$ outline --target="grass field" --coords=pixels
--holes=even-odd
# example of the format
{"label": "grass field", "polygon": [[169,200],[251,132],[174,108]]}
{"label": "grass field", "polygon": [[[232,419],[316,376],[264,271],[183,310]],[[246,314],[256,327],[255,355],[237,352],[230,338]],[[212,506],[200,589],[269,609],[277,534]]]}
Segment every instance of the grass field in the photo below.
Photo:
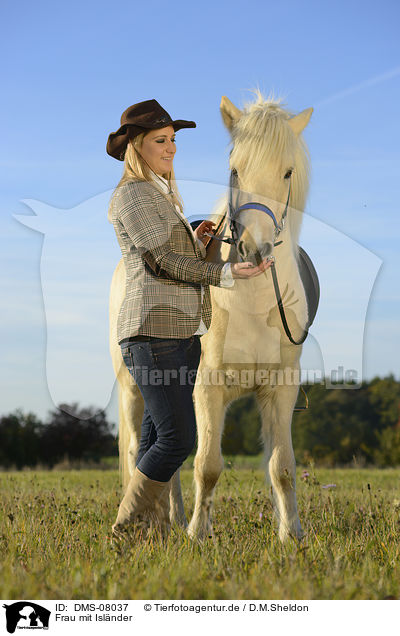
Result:
{"label": "grass field", "polygon": [[[283,547],[278,540],[269,493],[261,470],[237,468],[225,469],[217,488],[214,512],[215,537],[201,546],[190,541],[182,531],[174,531],[165,546],[155,541],[123,547],[120,551],[110,545],[110,531],[120,500],[118,471],[19,472],[0,473],[1,500],[0,521],[0,594],[3,599],[308,599],[369,599],[400,598],[400,470],[316,470],[302,480],[302,468],[298,472],[298,498],[300,515],[306,535],[300,546],[292,542]],[[189,516],[193,505],[192,471],[186,469],[182,476],[186,511]]]}

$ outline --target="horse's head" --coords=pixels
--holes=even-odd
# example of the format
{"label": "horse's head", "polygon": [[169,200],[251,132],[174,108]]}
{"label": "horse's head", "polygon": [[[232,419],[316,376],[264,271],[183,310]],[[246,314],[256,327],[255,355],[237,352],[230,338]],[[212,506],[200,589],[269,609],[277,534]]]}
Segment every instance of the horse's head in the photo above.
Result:
{"label": "horse's head", "polygon": [[287,216],[288,229],[279,237],[280,241],[286,236],[291,237],[292,243],[296,246],[300,227],[300,216],[289,212],[304,209],[308,186],[308,155],[301,133],[309,122],[313,109],[308,109],[295,116],[283,109],[277,101],[265,100],[258,91],[258,100],[250,104],[242,111],[232,104],[227,97],[222,97],[220,108],[224,122],[231,135],[233,146],[230,158],[230,167],[237,175],[232,192],[232,201],[234,210],[253,201],[262,205],[258,207],[250,206],[234,215],[237,234],[237,248],[242,258],[258,264],[261,259],[272,255],[275,243],[283,225],[282,221]]}

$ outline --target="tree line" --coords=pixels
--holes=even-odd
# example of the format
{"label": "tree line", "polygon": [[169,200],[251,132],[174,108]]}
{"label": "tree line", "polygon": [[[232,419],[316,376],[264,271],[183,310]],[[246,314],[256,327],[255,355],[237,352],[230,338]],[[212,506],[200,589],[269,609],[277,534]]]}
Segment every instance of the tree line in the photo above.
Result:
{"label": "tree line", "polygon": [[24,414],[21,409],[0,418],[0,466],[7,468],[13,467],[20,468],[41,465],[52,467],[65,460],[72,461],[99,462],[102,458],[107,456],[118,455],[118,443],[104,412],[91,407],[87,408],[81,408],[76,404],[69,405],[61,404],[56,410],[50,411],[46,421],[42,422],[32,413]]}
{"label": "tree line", "polygon": [[[391,375],[384,378],[375,378],[368,382],[363,382],[360,388],[340,388],[340,385],[327,389],[324,384],[302,385],[309,398],[309,409],[294,414],[292,426],[293,445],[297,462],[305,466],[311,461],[318,465],[332,466],[353,464],[374,464],[380,466],[400,466],[400,383]],[[99,462],[103,457],[118,456],[118,442],[111,423],[107,419],[105,413],[92,407],[80,408],[77,404],[60,406],[50,413],[46,421],[42,422],[32,413],[25,414],[20,410],[0,417],[0,466],[4,468],[43,465],[52,467],[65,459],[70,461]],[[261,423],[257,405],[253,394],[248,394],[228,407],[222,443],[223,453],[229,455],[256,455],[262,452]]]}
{"label": "tree line", "polygon": [[[400,465],[400,382],[391,375],[384,378],[377,377],[368,382],[363,382],[360,388],[342,388],[338,385],[328,389],[323,384],[303,385],[309,399],[309,409],[293,414],[292,429],[293,445],[297,462],[306,466],[311,460],[316,464],[328,466],[347,465],[355,462],[359,465],[368,464],[375,464],[379,466],[393,466]],[[222,443],[223,452],[233,455],[241,453],[252,455],[262,452],[261,431],[261,421],[254,395],[249,394],[228,409]],[[299,403],[303,396],[299,393]]]}

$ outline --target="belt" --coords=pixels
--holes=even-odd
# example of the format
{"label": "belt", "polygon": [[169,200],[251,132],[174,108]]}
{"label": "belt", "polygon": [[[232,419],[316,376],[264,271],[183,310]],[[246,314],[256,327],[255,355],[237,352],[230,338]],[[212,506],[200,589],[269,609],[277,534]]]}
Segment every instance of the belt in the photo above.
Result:
{"label": "belt", "polygon": [[[120,346],[124,344],[133,344],[136,342],[145,342],[162,340],[166,340],[169,338],[164,338],[148,336],[144,335],[139,335],[137,336],[136,336],[125,338],[119,343]],[[175,340],[177,339],[175,338],[171,338]],[[196,336],[199,337],[201,336]]]}
{"label": "belt", "polygon": [[137,336],[125,338],[119,343],[120,345],[125,344],[129,344],[137,342],[147,342],[155,339],[154,337],[142,335]]}

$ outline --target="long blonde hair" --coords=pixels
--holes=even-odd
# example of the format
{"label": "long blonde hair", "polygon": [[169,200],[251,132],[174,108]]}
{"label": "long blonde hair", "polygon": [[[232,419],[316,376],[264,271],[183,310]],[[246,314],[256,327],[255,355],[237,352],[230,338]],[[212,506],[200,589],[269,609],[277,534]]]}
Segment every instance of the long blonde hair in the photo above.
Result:
{"label": "long blonde hair", "polygon": [[168,180],[172,194],[170,195],[164,192],[164,191],[153,177],[154,173],[143,158],[140,152],[144,137],[149,133],[144,132],[129,140],[124,157],[124,170],[121,178],[113,193],[110,203],[108,213],[108,220],[112,223],[112,207],[114,196],[118,189],[127,182],[136,181],[147,181],[152,183],[157,189],[169,202],[179,206],[182,213],[183,211],[183,202],[177,186],[174,171],[172,166],[169,173],[165,173],[161,176]]}

